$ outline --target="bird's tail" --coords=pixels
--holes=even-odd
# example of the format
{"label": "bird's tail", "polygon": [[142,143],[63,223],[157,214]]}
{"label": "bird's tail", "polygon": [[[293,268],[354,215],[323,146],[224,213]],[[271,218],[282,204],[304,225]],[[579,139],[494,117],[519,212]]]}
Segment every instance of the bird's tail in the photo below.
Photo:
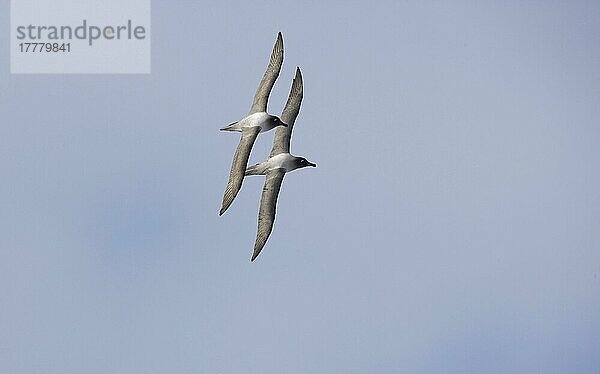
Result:
{"label": "bird's tail", "polygon": [[254,175],[264,175],[266,171],[266,167],[263,165],[259,163],[248,167],[247,168],[245,172],[245,176]]}
{"label": "bird's tail", "polygon": [[236,126],[238,122],[234,122],[220,129],[220,131],[239,131],[236,127]]}

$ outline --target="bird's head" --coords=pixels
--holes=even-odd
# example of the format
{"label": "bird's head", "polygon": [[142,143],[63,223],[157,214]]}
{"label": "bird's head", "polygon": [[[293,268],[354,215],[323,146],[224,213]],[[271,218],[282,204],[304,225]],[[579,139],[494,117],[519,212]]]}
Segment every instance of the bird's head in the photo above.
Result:
{"label": "bird's head", "polygon": [[276,116],[270,116],[269,121],[272,127],[273,128],[278,126],[287,127],[289,126],[283,122],[282,122],[280,118]]}
{"label": "bird's head", "polygon": [[317,165],[313,163],[302,157],[298,157],[295,159],[295,163],[296,169],[306,167],[316,167]]}

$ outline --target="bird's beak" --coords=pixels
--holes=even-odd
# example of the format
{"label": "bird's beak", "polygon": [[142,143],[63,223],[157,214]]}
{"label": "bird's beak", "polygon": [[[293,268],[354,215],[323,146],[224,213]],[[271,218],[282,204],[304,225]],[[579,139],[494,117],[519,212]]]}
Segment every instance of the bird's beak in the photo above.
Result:
{"label": "bird's beak", "polygon": [[286,124],[282,122],[281,121],[281,126],[286,127],[288,127],[288,124]]}
{"label": "bird's beak", "polygon": [[308,162],[308,165],[312,167],[316,167],[317,165],[313,163]]}

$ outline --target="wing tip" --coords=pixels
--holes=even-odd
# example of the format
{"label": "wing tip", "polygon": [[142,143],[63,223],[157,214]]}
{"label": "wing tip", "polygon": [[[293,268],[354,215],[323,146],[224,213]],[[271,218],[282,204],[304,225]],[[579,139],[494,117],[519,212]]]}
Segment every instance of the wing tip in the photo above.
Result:
{"label": "wing tip", "polygon": [[251,262],[254,262],[260,253],[262,249],[262,248],[257,250],[256,248],[255,248],[252,255],[251,260]]}
{"label": "wing tip", "polygon": [[299,67],[298,68],[297,66],[295,75],[293,79],[292,84],[286,105],[290,103],[290,100],[292,100],[295,98],[299,98],[301,102],[303,95],[303,80],[301,71]]}
{"label": "wing tip", "polygon": [[294,82],[292,83],[296,83],[299,87],[303,87],[303,79],[300,67],[296,67],[295,77],[294,78]]}
{"label": "wing tip", "polygon": [[274,48],[274,52],[278,52],[283,51],[283,40],[282,33],[280,32],[278,32]]}
{"label": "wing tip", "polygon": [[225,201],[225,198],[222,204],[219,212],[219,216],[222,216],[227,210],[233,201],[233,199],[232,199],[229,201]]}
{"label": "wing tip", "polygon": [[228,184],[228,188],[226,190],[219,213],[219,216],[222,216],[228,209],[232,204],[236,196],[236,194],[232,194]]}

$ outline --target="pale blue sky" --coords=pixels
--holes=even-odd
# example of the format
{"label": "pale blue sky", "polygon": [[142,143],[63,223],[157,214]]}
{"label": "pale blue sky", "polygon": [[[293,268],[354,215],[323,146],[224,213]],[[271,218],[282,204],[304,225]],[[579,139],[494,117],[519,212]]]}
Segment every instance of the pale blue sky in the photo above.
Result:
{"label": "pale blue sky", "polygon": [[[152,74],[135,76],[87,75],[9,75],[8,37],[0,38],[0,369],[2,373],[370,373],[600,373],[600,173],[600,4],[594,2],[458,2],[304,3],[274,2],[255,5],[244,2],[204,5],[197,1],[152,0]],[[296,65],[302,66],[306,93],[292,142],[292,152],[316,162],[319,168],[296,171],[285,177],[274,232],[257,262],[250,264],[262,178],[250,178],[224,217],[217,216],[238,134],[219,133],[218,128],[246,114],[278,31],[284,32],[285,64],[270,101],[270,112],[281,113]],[[260,135],[250,161],[261,161],[268,153],[273,132]],[[0,23],[8,36],[8,0],[0,7]]]}

